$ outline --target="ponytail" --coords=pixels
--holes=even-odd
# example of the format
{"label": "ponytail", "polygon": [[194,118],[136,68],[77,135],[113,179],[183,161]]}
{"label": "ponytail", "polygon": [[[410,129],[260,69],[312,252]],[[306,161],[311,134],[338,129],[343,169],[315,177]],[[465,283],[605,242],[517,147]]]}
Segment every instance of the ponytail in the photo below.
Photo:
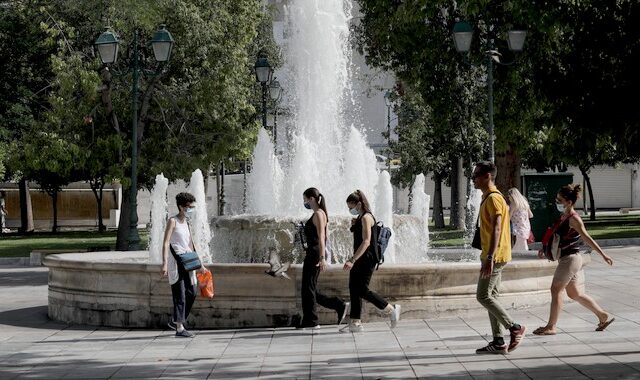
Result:
{"label": "ponytail", "polygon": [[568,184],[570,185],[563,186],[558,192],[558,194],[562,196],[565,199],[571,202],[574,204],[576,203],[577,199],[579,199],[581,195],[582,189],[581,185],[577,184]]}
{"label": "ponytail", "polygon": [[362,210],[366,213],[373,215],[370,205],[366,197],[362,191],[360,190],[356,190],[356,191],[350,194],[347,198],[346,202],[349,203],[356,203],[360,202],[362,206]]}
{"label": "ponytail", "polygon": [[327,224],[328,222],[328,214],[326,206],[325,197],[321,194],[317,188],[312,187],[307,189],[303,192],[304,196],[308,198],[313,198],[317,201],[319,208],[323,210],[325,214],[327,219]]}

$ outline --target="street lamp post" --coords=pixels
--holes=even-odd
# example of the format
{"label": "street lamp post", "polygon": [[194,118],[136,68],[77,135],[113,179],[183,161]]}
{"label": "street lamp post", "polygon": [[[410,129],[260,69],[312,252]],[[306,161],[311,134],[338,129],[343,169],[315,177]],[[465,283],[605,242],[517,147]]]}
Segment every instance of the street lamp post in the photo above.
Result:
{"label": "street lamp post", "polygon": [[256,81],[260,83],[262,88],[262,124],[263,128],[267,129],[267,105],[268,85],[271,80],[272,74],[272,69],[268,61],[267,57],[263,56],[259,56],[255,64],[254,68],[256,77]]}
{"label": "street lamp post", "polygon": [[278,104],[281,99],[282,95],[282,89],[279,82],[275,79],[270,82],[269,88],[269,94],[273,102],[274,107],[273,112],[274,119],[273,124],[273,131],[274,151],[277,151],[277,120]]}
{"label": "street lamp post", "polygon": [[[137,228],[138,223],[137,206],[137,173],[138,143],[138,88],[141,69],[140,64],[138,31],[135,30],[132,45],[133,52],[129,70],[130,69],[132,73],[132,135],[131,140],[132,145],[130,199],[130,222],[128,240],[128,250],[139,250],[140,239]],[[101,60],[105,65],[114,64],[117,60],[119,42],[117,36],[107,28],[98,38],[95,43]],[[154,33],[151,43],[155,58],[160,63],[167,62],[170,58],[171,53],[174,41],[171,35],[164,25],[161,25],[159,30]],[[155,72],[151,75],[156,75],[160,72]]]}
{"label": "street lamp post", "polygon": [[388,142],[387,151],[387,168],[390,173],[391,167],[391,146],[390,148],[391,126],[390,122],[391,120],[391,108],[392,106],[391,93],[388,89],[385,93],[384,98],[385,104],[387,108],[387,144]]}
{"label": "street lamp post", "polygon": [[[488,131],[490,138],[489,147],[490,161],[495,162],[495,137],[493,99],[493,85],[494,79],[493,77],[495,64],[506,66],[514,62],[501,62],[500,58],[501,54],[495,48],[493,44],[493,39],[490,35],[487,39],[487,49],[484,53],[483,61],[487,66],[487,83],[488,105]],[[459,21],[454,25],[453,32],[454,44],[458,53],[467,53],[469,52],[473,36],[473,30],[470,24],[463,21]],[[523,30],[509,30],[507,34],[507,39],[509,50],[516,52],[522,52],[526,37],[527,31]]]}

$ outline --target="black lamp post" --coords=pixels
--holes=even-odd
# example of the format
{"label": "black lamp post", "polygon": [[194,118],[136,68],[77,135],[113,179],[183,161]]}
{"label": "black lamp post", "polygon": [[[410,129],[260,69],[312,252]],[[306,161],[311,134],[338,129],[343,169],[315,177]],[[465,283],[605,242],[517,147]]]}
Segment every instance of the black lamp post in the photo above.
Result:
{"label": "black lamp post", "polygon": [[[138,115],[138,83],[141,69],[138,34],[136,29],[131,47],[133,51],[130,67],[133,79],[132,88],[132,149],[131,172],[130,199],[130,226],[128,238],[128,250],[138,250],[140,240],[137,228],[138,221],[137,210],[137,161],[138,155],[137,148],[138,142],[137,127]],[[95,43],[97,49],[101,60],[105,65],[113,64],[117,61],[119,42],[116,34],[111,31],[107,28],[98,38]],[[154,33],[151,43],[156,61],[162,63],[169,61],[174,41],[171,35],[164,25],[161,25],[159,30]]]}
{"label": "black lamp post", "polygon": [[[493,105],[493,78],[494,64],[503,65],[510,65],[514,62],[501,62],[500,58],[501,54],[495,49],[493,36],[487,37],[487,50],[484,52],[483,63],[487,65],[487,80],[488,102],[488,130],[490,137],[490,160],[495,163],[495,137],[493,117],[494,116]],[[461,20],[454,25],[453,31],[454,45],[458,53],[468,53],[473,37],[473,30],[470,24]],[[522,52],[527,33],[527,30],[509,30],[507,33],[507,41],[509,49],[514,52]]]}
{"label": "black lamp post", "polygon": [[277,120],[278,104],[281,99],[282,95],[282,88],[277,80],[273,79],[269,86],[269,94],[273,102],[274,106],[273,115],[274,115],[273,128],[273,132],[274,150],[278,151],[277,150]]}
{"label": "black lamp post", "polygon": [[262,87],[262,122],[263,128],[267,129],[267,101],[268,85],[271,80],[272,74],[272,69],[269,63],[267,58],[264,56],[259,56],[255,64],[254,68],[256,77],[256,81],[260,83]]}

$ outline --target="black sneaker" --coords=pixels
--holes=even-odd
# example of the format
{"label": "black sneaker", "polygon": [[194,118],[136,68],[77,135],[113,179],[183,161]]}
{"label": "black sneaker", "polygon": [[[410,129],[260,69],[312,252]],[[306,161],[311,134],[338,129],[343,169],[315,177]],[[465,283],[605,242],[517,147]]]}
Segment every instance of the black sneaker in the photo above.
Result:
{"label": "black sneaker", "polygon": [[175,336],[178,337],[183,337],[190,338],[194,336],[194,334],[185,329],[183,329],[183,330],[179,332],[177,330]]}
{"label": "black sneaker", "polygon": [[340,325],[345,319],[348,314],[350,307],[350,302],[344,302],[342,308],[337,310],[338,320],[337,325]]}
{"label": "black sneaker", "polygon": [[476,354],[503,354],[501,355],[507,354],[508,350],[508,345],[505,343],[501,345],[499,345],[493,342],[491,342],[486,346],[482,348],[476,350]]}
{"label": "black sneaker", "polygon": [[173,330],[177,330],[177,326],[176,326],[175,322],[171,321],[170,320],[167,324],[168,327]]}

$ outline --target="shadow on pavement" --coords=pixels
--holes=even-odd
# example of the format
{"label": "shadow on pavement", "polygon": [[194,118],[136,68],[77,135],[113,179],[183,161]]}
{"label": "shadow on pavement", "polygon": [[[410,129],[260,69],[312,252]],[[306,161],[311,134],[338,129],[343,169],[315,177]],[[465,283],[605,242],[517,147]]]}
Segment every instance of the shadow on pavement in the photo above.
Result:
{"label": "shadow on pavement", "polygon": [[0,287],[36,286],[48,285],[48,271],[36,270],[21,270],[19,271],[3,271],[2,276],[2,281],[0,281]]}

